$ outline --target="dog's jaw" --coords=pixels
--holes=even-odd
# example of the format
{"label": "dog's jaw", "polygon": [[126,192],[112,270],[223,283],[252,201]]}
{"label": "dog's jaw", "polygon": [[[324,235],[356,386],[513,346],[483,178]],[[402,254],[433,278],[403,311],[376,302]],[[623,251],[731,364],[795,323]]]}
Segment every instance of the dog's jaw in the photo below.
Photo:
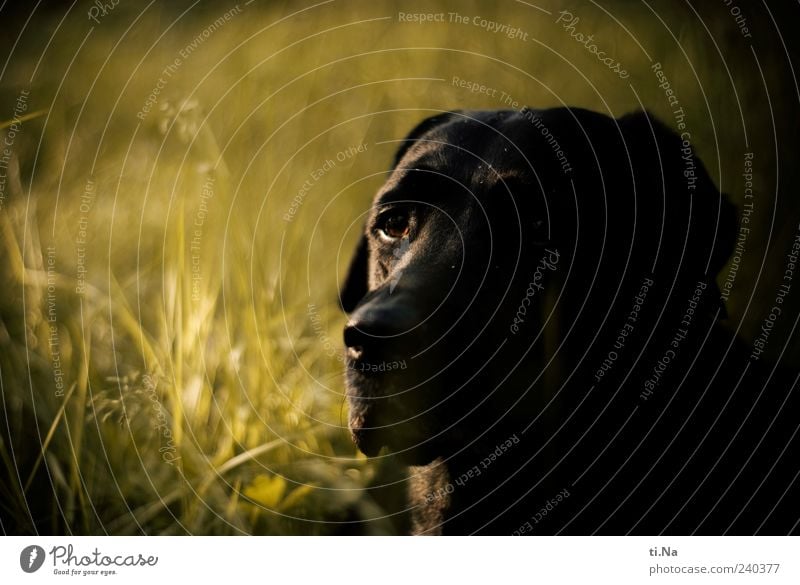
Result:
{"label": "dog's jaw", "polygon": [[361,407],[351,404],[349,422],[349,427],[352,440],[358,449],[363,453],[369,457],[377,456],[384,445],[384,441],[382,437],[381,429],[375,427],[375,423],[370,420],[369,413],[369,408]]}

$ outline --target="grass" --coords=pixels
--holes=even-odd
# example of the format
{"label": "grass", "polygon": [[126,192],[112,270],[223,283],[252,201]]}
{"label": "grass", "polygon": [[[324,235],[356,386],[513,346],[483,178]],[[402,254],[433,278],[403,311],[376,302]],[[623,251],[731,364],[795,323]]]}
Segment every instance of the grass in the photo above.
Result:
{"label": "grass", "polygon": [[[524,44],[470,25],[398,24],[397,11],[432,11],[427,5],[383,1],[336,3],[256,2],[214,25],[233,5],[162,6],[139,13],[121,4],[94,25],[82,14],[38,13],[12,53],[0,80],[0,130],[16,129],[0,209],[0,377],[2,396],[0,519],[4,531],[87,534],[264,534],[395,533],[404,526],[395,491],[374,488],[402,477],[357,455],[346,433],[339,342],[343,318],[336,303],[337,275],[342,275],[364,214],[390,160],[395,143],[421,118],[438,109],[503,107],[502,101],[452,86],[453,75],[495,87],[522,103],[543,107],[566,103],[620,114],[640,107],[636,95],[545,14],[519,2],[442,2],[439,9],[523,26],[533,38]],[[644,105],[671,123],[671,113],[637,42],[662,63],[687,109],[695,146],[722,188],[741,199],[742,130],[715,138],[711,120],[739,120],[739,110],[711,40],[687,8],[654,4],[666,27],[646,8],[619,2],[614,13],[638,38],[630,38],[603,10],[577,3],[570,7],[588,30],[632,72],[630,82]],[[768,159],[772,138],[763,107],[746,108],[763,101],[748,48],[732,33],[726,12],[708,9],[706,24],[723,49],[751,125],[751,149]],[[742,282],[751,281],[768,221],[766,196]],[[746,333],[756,328],[760,316],[747,314],[743,301],[729,308]],[[767,171],[758,171],[755,188],[768,195],[777,182]],[[780,84],[780,71],[763,64],[767,84]],[[24,112],[12,115],[22,90],[30,92]],[[679,38],[695,71],[675,47]]]}

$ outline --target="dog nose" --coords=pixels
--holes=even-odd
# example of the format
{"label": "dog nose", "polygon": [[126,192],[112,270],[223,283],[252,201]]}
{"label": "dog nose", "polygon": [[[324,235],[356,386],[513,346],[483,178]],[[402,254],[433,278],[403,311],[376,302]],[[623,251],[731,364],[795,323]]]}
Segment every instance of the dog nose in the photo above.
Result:
{"label": "dog nose", "polygon": [[359,308],[351,314],[350,319],[344,330],[344,343],[352,359],[385,359],[391,354],[401,351],[402,347],[408,344],[419,324],[419,320],[412,308],[399,302],[386,303],[372,302]]}

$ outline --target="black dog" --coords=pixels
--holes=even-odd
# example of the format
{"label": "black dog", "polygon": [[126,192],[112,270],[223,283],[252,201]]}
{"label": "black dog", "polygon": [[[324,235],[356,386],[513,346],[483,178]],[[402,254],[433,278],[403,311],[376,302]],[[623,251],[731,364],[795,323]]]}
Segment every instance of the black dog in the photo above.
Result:
{"label": "black dog", "polygon": [[402,144],[389,179],[379,193],[340,296],[350,320],[343,334],[350,363],[347,380],[351,433],[358,448],[371,457],[383,449],[410,466],[411,506],[414,533],[786,533],[798,530],[796,433],[798,405],[794,374],[768,364],[717,322],[726,315],[715,280],[733,250],[738,224],[735,210],[717,190],[688,142],[643,112],[615,119],[585,110],[564,108],[539,111],[450,112],[424,120]]}

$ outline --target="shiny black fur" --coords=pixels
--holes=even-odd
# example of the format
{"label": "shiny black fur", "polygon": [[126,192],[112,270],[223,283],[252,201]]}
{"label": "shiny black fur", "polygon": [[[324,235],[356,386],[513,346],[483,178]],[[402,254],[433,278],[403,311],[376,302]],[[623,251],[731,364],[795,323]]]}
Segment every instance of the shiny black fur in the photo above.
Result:
{"label": "shiny black fur", "polygon": [[[750,356],[753,350],[724,328],[725,309],[715,281],[732,251],[737,225],[736,210],[716,188],[687,142],[644,112],[616,119],[574,107],[545,110],[450,112],[424,120],[401,146],[391,174],[378,196],[340,296],[350,320],[344,334],[350,360],[347,381],[351,431],[358,447],[370,456],[390,456],[410,465],[410,503],[415,533],[443,534],[662,533],[744,534],[797,532],[797,396],[794,374]],[[408,217],[408,236],[390,242],[380,234],[388,217]],[[406,367],[380,371],[380,364],[405,363]]]}

